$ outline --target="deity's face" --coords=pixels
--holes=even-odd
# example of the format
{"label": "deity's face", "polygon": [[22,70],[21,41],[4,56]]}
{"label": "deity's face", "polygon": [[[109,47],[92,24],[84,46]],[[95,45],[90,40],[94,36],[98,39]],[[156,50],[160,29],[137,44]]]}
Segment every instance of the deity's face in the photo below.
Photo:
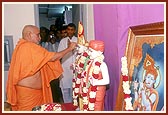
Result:
{"label": "deity's face", "polygon": [[94,59],[101,55],[103,52],[94,50],[95,49],[89,48],[89,51],[90,59]]}
{"label": "deity's face", "polygon": [[154,76],[151,74],[147,74],[146,78],[145,79],[145,84],[147,88],[152,88],[155,82]]}
{"label": "deity's face", "polygon": [[77,48],[78,52],[79,53],[83,53],[87,48],[88,47],[78,44],[78,50]]}

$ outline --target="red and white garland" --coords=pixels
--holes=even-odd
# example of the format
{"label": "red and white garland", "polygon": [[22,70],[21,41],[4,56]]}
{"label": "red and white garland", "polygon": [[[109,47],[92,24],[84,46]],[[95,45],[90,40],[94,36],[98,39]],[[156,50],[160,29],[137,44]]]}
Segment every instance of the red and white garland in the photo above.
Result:
{"label": "red and white garland", "polygon": [[45,104],[41,105],[41,111],[62,111],[62,107],[61,104],[57,103],[48,103],[50,104]]}
{"label": "red and white garland", "polygon": [[[95,59],[94,60],[92,64],[90,69],[89,70],[89,75],[87,76],[91,77],[91,78],[93,82],[94,85],[94,81],[98,80],[99,77],[100,67],[104,59],[103,53],[102,55],[101,55]],[[96,96],[97,86],[95,85],[96,86],[90,85],[90,89],[91,89],[89,93],[89,99],[88,110],[93,111],[94,111],[95,104],[96,100]]]}
{"label": "red and white garland", "polygon": [[73,66],[74,66],[73,79],[73,87],[72,85],[73,89],[73,104],[76,108],[78,105],[78,101],[77,99],[80,94],[81,94],[83,98],[83,102],[84,106],[83,105],[84,110],[86,110],[84,109],[89,107],[85,106],[88,104],[87,93],[88,93],[88,89],[86,83],[86,70],[85,72],[86,68],[85,70],[86,67],[84,66],[88,66],[90,61],[88,61],[88,56],[89,56],[87,52],[86,52],[82,53],[83,54],[77,56],[76,61]]}
{"label": "red and white garland", "polygon": [[125,106],[125,110],[129,111],[133,110],[133,107],[131,102],[132,98],[133,97],[130,97],[131,90],[130,89],[128,74],[127,62],[127,58],[125,56],[121,58],[121,65],[122,63],[121,69],[123,84],[122,84],[124,95],[124,100],[126,104]]}
{"label": "red and white garland", "polygon": [[[83,111],[93,111],[94,109],[94,105],[96,100],[96,96],[97,86],[93,86],[88,80],[88,82],[86,81],[91,78],[89,78],[87,79],[87,76],[91,77],[93,81],[97,80],[99,76],[100,68],[100,66],[104,59],[104,56],[102,55],[95,59],[96,60],[92,60],[93,62],[92,64],[91,60],[88,60],[88,56],[87,52],[84,52],[80,57],[78,56],[76,60],[77,60],[74,65],[74,69],[73,86],[73,105],[77,107],[78,106],[78,102],[77,99],[80,93],[83,98]],[[89,70],[89,75],[87,75],[87,73]],[[89,93],[88,95],[88,91],[90,89]]]}

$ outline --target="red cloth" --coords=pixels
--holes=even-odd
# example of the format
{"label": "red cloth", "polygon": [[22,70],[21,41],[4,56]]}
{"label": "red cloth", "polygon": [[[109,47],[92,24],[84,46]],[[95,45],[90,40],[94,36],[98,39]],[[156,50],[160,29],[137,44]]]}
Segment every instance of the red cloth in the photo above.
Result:
{"label": "red cloth", "polygon": [[65,111],[75,111],[77,109],[74,105],[73,107],[73,103],[65,103],[61,105],[65,108]]}
{"label": "red cloth", "polygon": [[104,50],[104,42],[99,40],[91,40],[89,43],[89,47],[97,51],[99,51],[103,52]]}
{"label": "red cloth", "polygon": [[76,109],[73,105],[72,103],[66,103],[62,104],[56,103],[45,103],[47,104],[43,104],[39,106],[34,107],[33,110],[34,111],[76,111]]}

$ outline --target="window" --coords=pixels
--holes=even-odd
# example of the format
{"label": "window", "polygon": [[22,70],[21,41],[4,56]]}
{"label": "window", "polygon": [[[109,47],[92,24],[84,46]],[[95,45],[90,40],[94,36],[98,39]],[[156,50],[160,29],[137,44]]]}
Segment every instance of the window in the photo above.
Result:
{"label": "window", "polygon": [[13,36],[4,36],[4,70],[7,71],[8,71],[10,64],[11,59],[13,50]]}

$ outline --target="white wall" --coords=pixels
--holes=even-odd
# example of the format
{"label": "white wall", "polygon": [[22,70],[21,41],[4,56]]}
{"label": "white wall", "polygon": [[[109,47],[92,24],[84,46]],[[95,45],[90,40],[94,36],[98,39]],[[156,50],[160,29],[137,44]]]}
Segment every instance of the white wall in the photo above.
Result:
{"label": "white wall", "polygon": [[82,18],[81,16],[83,23],[82,21],[84,28],[84,33],[87,40],[88,41],[95,39],[95,37],[94,33],[95,35],[94,30],[94,21],[93,8],[93,4],[84,4],[86,5],[82,5],[82,11],[81,9],[82,13],[81,11],[82,16]]}
{"label": "white wall", "polygon": [[13,35],[14,46],[14,48],[16,44],[19,39],[20,37],[21,39],[21,34],[23,27],[27,24],[31,24],[35,25],[35,12],[34,10],[35,8],[33,4],[4,4],[4,34],[7,35]]}
{"label": "white wall", "polygon": [[[14,46],[15,48],[17,41],[18,43],[19,38],[21,38],[22,32],[23,27],[27,24],[30,24],[38,26],[38,15],[36,11],[35,12],[36,6],[37,5],[31,4],[15,4],[3,3],[2,6],[2,17],[3,15],[2,22],[3,25],[2,30],[2,39],[4,35],[11,35],[13,36]],[[6,100],[5,93],[6,82],[8,74],[8,71],[2,71],[2,81],[4,81],[2,87],[4,91],[4,94],[2,92],[2,97],[4,96],[4,100]],[[3,44],[3,39],[2,42]]]}

